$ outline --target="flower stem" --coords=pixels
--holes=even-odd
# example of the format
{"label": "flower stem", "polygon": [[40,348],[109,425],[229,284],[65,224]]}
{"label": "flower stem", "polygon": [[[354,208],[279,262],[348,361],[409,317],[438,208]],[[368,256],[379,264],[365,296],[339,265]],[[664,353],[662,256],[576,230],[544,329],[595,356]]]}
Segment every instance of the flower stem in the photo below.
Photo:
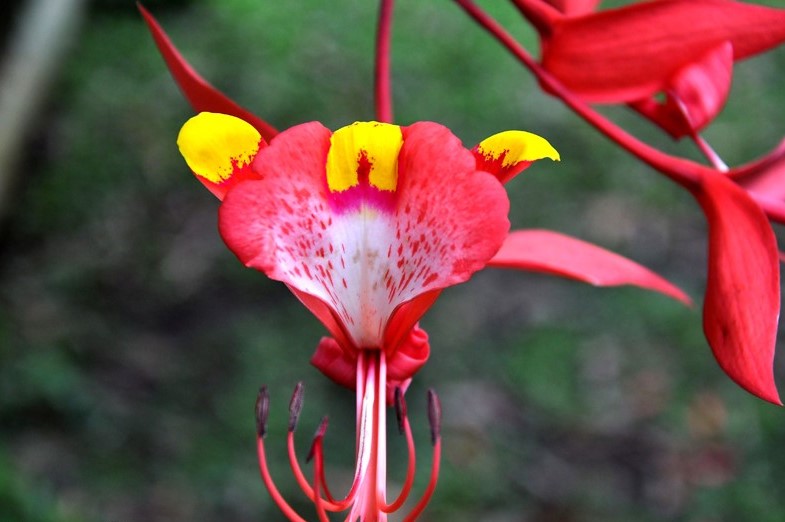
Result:
{"label": "flower stem", "polygon": [[383,123],[392,123],[393,116],[390,70],[390,42],[394,0],[381,0],[377,30],[376,41],[375,70],[375,86],[376,120]]}

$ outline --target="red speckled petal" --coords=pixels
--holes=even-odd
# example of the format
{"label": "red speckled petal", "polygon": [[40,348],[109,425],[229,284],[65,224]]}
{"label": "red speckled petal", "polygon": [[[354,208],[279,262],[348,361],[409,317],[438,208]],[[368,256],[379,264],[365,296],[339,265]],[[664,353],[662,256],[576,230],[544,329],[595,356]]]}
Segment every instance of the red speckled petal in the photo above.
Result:
{"label": "red speckled petal", "polygon": [[[507,219],[508,201],[503,188],[490,174],[475,171],[474,158],[446,128],[431,123],[416,124],[404,130],[404,141],[398,160],[399,175],[393,208],[387,210],[371,205],[359,205],[356,210],[335,212],[330,208],[325,175],[325,160],[329,146],[329,131],[315,122],[286,130],[255,157],[254,168],[264,179],[242,183],[228,193],[220,211],[220,232],[230,249],[245,263],[327,304],[355,347],[382,347],[390,315],[401,305],[425,293],[464,281],[483,266],[499,247],[509,226]],[[402,328],[394,334],[399,343],[408,332]],[[406,316],[406,324],[412,326],[418,317]]]}
{"label": "red speckled petal", "polygon": [[397,261],[406,263],[405,275],[413,273],[421,291],[443,288],[468,280],[472,273],[483,268],[500,247],[509,229],[508,213],[509,203],[505,190],[492,175],[475,170],[475,158],[448,129],[435,123],[421,122],[404,129],[404,142],[399,159],[399,194],[396,224]]}

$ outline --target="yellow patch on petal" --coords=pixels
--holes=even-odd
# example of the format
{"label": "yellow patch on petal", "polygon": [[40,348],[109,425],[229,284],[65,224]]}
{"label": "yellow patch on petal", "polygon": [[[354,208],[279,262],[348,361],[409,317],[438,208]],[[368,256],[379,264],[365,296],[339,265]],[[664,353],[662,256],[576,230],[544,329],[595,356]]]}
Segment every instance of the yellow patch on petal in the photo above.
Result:
{"label": "yellow patch on petal", "polygon": [[502,169],[526,161],[530,162],[546,158],[556,161],[560,160],[559,153],[550,144],[547,140],[535,134],[523,131],[505,131],[487,138],[478,144],[477,151],[487,158],[497,159],[503,155]]}
{"label": "yellow patch on petal", "polygon": [[232,116],[216,113],[203,112],[188,120],[181,129],[176,142],[186,162],[193,172],[213,183],[220,183],[231,177],[235,170],[250,164],[259,149],[261,136],[255,128],[243,120]]}
{"label": "yellow patch on petal", "polygon": [[376,122],[357,122],[351,125],[339,129],[332,134],[326,165],[327,184],[331,192],[341,192],[365,182],[380,190],[387,191],[396,191],[398,176],[398,156],[403,140],[400,126]]}

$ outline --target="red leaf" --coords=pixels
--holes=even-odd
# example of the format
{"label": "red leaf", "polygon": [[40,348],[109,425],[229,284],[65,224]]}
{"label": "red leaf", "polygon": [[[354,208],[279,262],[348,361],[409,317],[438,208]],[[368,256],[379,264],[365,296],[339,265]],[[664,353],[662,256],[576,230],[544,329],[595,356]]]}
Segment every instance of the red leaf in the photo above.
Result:
{"label": "red leaf", "polygon": [[583,16],[554,19],[552,26],[541,32],[543,42],[542,65],[568,88],[588,101],[614,103],[641,100],[667,88],[667,83],[685,64],[698,62],[701,56],[721,42],[730,40],[736,61],[765,51],[782,43],[785,38],[785,10],[726,0],[656,0],[636,3],[622,8],[605,10]]}
{"label": "red leaf", "polygon": [[688,304],[692,303],[688,296],[678,288],[648,269],[628,259],[590,243],[555,232],[544,230],[524,230],[511,232],[495,257],[487,265],[493,267],[510,268],[547,273],[574,279],[599,286],[633,285],[656,291]]}
{"label": "red leaf", "polygon": [[725,372],[742,387],[762,399],[781,405],[773,375],[773,362],[780,304],[779,264],[776,240],[765,214],[746,192],[722,175],[705,175],[695,196],[706,214],[709,225],[709,256],[708,279],[703,316],[705,334],[717,360]]}
{"label": "red leaf", "polygon": [[154,18],[141,4],[137,4],[139,10],[146,22],[157,46],[177,84],[196,112],[213,112],[231,115],[242,119],[254,126],[267,142],[277,134],[277,130],[266,122],[238,105],[203,79],[182,56],[174,46],[169,38]]}

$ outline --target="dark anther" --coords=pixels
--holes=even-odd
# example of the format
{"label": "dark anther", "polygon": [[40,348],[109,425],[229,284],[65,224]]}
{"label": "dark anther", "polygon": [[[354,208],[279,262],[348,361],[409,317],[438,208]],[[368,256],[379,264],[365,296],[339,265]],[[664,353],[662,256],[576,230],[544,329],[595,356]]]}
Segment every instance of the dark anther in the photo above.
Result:
{"label": "dark anther", "polygon": [[397,385],[394,391],[394,399],[396,416],[398,427],[399,432],[402,436],[405,432],[404,421],[407,415],[407,407],[402,389]]}
{"label": "dark anther", "polygon": [[311,446],[308,453],[306,457],[306,463],[310,462],[314,456],[317,442],[324,438],[328,425],[328,417],[325,415],[322,419],[316,431],[312,440]]}
{"label": "dark anther", "polygon": [[428,389],[427,395],[428,397],[428,416],[430,427],[432,444],[435,444],[440,437],[441,433],[441,403],[434,389]]}
{"label": "dark anther", "polygon": [[269,410],[269,396],[266,385],[260,386],[255,405],[256,428],[258,437],[264,437],[266,433],[267,422]]}
{"label": "dark anther", "polygon": [[303,405],[304,386],[302,382],[298,382],[292,395],[289,406],[290,418],[289,416],[288,430],[291,432],[295,431]]}

